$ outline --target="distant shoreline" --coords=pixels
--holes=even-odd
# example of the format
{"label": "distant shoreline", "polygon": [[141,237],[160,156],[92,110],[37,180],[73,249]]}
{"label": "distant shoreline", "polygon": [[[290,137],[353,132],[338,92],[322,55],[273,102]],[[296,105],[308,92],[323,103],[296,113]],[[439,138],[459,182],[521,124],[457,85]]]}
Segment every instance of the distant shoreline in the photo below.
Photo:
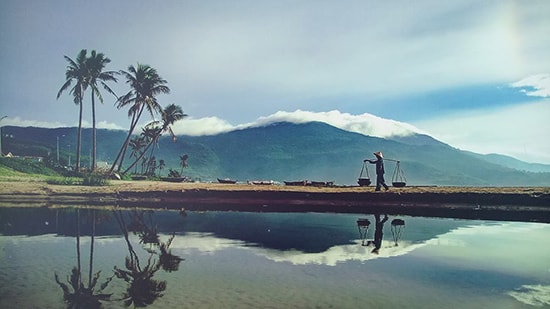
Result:
{"label": "distant shoreline", "polygon": [[200,183],[174,183],[158,181],[114,181],[108,186],[99,187],[52,185],[39,181],[6,182],[0,180],[0,207],[67,207],[76,206],[109,207],[137,207],[199,211],[236,211],[291,212],[380,213],[475,219],[550,222],[550,187],[442,187],[428,186],[393,188],[386,192],[374,192],[374,187],[326,187]]}

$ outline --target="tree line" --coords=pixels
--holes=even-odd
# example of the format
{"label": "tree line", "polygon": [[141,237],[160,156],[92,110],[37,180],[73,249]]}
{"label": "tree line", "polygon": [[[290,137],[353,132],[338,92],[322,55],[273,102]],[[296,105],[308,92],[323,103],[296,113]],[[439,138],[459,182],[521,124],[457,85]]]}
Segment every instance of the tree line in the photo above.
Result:
{"label": "tree line", "polygon": [[[97,98],[102,104],[104,100],[100,88],[114,96],[116,109],[128,108],[128,116],[131,120],[127,135],[108,172],[109,176],[115,172],[122,174],[127,173],[141,161],[145,161],[149,167],[146,171],[154,171],[153,164],[156,168],[156,162],[153,155],[154,147],[163,133],[169,133],[176,142],[176,138],[170,126],[187,116],[179,105],[171,104],[163,108],[156,99],[159,94],[170,94],[170,89],[167,85],[167,81],[158,74],[157,70],[148,65],[139,63],[129,66],[127,70],[111,71],[106,70],[106,66],[112,61],[103,54],[92,50],[89,56],[86,49],[82,49],[74,60],[68,56],[64,56],[67,63],[65,74],[65,81],[57,93],[57,100],[66,90],[73,97],[73,101],[79,108],[75,170],[80,172],[81,139],[84,95],[88,90],[90,94],[92,121],[92,162],[91,166],[92,172],[97,171],[97,151],[95,102]],[[118,76],[123,77],[130,89],[125,95],[118,96],[108,84],[118,82]],[[132,137],[144,113],[149,114],[153,120],[143,127],[141,135]],[[124,170],[123,166],[129,146],[131,150],[130,156],[134,161]],[[156,116],[160,116],[160,120],[155,120]],[[182,166],[187,164],[182,159]],[[149,152],[149,157],[145,156]]]}

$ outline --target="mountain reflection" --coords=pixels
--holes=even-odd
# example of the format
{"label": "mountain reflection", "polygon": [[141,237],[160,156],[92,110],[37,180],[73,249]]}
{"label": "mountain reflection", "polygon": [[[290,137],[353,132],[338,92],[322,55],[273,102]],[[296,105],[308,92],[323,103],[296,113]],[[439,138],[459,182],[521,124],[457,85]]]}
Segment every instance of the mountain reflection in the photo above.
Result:
{"label": "mountain reflection", "polygon": [[[548,264],[550,252],[544,245],[550,234],[550,225],[537,223],[479,221],[387,215],[379,214],[378,218],[382,235],[377,255],[374,251],[377,219],[375,214],[357,214],[188,212],[184,218],[178,211],[127,209],[104,210],[88,208],[25,209],[17,208],[0,208],[0,295],[0,308],[116,308],[125,307],[194,308],[198,307],[237,308],[249,303],[254,308],[279,307],[335,307],[355,308],[367,304],[372,308],[397,307],[411,299],[419,301],[423,308],[439,308],[448,302],[450,307],[481,307],[493,303],[512,308],[521,303],[538,306],[548,306]],[[357,225],[368,221],[371,227],[363,237]],[[445,295],[439,301],[424,297],[428,295]],[[302,302],[301,297],[309,293],[317,293]],[[373,295],[380,300],[372,303]],[[398,290],[406,294],[387,292]]]}

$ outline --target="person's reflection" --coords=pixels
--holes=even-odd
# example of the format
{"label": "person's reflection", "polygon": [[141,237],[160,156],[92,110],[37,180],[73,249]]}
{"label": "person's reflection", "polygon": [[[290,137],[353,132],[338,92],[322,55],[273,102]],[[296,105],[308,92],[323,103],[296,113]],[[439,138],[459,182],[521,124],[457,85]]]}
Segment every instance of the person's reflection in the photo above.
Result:
{"label": "person's reflection", "polygon": [[381,247],[382,240],[383,236],[383,231],[384,223],[388,220],[388,216],[384,214],[384,218],[380,221],[380,214],[374,214],[375,220],[375,225],[374,240],[371,242],[374,244],[374,248],[371,252],[371,253],[378,254]]}

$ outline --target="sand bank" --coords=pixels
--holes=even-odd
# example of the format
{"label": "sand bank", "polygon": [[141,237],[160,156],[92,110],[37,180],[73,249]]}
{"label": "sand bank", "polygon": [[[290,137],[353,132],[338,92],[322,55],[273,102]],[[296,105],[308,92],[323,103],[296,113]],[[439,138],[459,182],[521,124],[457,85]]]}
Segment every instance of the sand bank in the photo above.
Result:
{"label": "sand bank", "polygon": [[415,187],[393,188],[386,192],[375,192],[373,187],[323,187],[271,185],[228,184],[208,183],[176,183],[157,181],[112,181],[110,185],[100,187],[53,185],[42,182],[24,181],[26,182],[0,182],[0,206],[96,206],[143,207],[196,210],[253,211],[291,211],[348,212],[369,213],[376,212],[468,218],[494,218],[550,222],[550,188],[516,187]]}

